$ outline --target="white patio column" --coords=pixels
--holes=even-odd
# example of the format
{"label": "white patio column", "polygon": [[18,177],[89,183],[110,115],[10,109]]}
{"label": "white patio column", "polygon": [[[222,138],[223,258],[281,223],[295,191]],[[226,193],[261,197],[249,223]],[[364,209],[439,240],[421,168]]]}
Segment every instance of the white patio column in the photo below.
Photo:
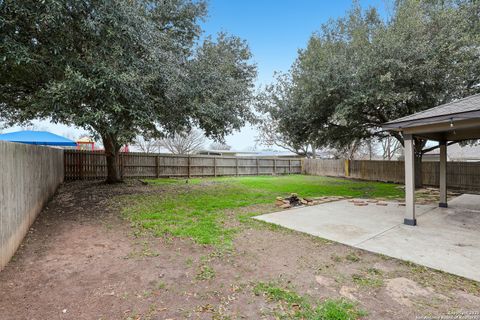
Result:
{"label": "white patio column", "polygon": [[414,226],[416,225],[415,208],[415,166],[414,143],[413,136],[410,134],[404,134],[404,145],[405,167],[405,213],[404,224]]}
{"label": "white patio column", "polygon": [[446,141],[442,141],[439,143],[440,147],[440,154],[439,177],[439,188],[440,196],[439,207],[444,207],[444,208],[448,207],[447,200],[447,178],[446,180],[447,172],[447,145]]}

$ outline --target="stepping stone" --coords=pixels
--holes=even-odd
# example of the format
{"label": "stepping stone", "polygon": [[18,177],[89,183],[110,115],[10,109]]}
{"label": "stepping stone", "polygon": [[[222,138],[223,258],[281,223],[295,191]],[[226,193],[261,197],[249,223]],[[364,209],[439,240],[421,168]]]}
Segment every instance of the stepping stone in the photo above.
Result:
{"label": "stepping stone", "polygon": [[368,206],[368,203],[362,202],[364,203],[357,202],[353,204],[356,206]]}

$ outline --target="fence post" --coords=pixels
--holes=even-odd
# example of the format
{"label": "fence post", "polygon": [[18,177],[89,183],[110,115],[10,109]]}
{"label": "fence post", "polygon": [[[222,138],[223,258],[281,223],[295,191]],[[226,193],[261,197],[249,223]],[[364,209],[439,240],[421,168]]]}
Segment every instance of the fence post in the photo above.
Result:
{"label": "fence post", "polygon": [[67,162],[66,157],[65,150],[63,150],[63,178],[64,182],[66,180],[67,170]]}
{"label": "fence post", "polygon": [[303,174],[304,174],[304,160],[306,159],[302,158],[300,161],[300,168],[301,166],[300,170],[301,168],[300,173]]}
{"label": "fence post", "polygon": [[259,160],[257,156],[256,161],[256,174],[258,177],[259,173]]}
{"label": "fence post", "polygon": [[213,158],[214,162],[214,177],[217,177],[217,168],[216,161],[216,157]]}
{"label": "fence post", "polygon": [[289,170],[288,174],[291,174],[291,159],[287,160],[289,161]]}
{"label": "fence post", "polygon": [[273,175],[276,175],[276,158],[274,158],[273,161]]}
{"label": "fence post", "polygon": [[235,165],[236,171],[236,175],[237,177],[239,173],[238,172],[238,159],[239,158],[235,157]]}
{"label": "fence post", "polygon": [[191,178],[191,160],[189,155],[187,158],[187,166],[188,178]]}
{"label": "fence post", "polygon": [[349,177],[350,175],[350,161],[351,160],[347,159],[345,161],[345,177]]}
{"label": "fence post", "polygon": [[124,177],[124,156],[122,152],[120,152],[120,172],[121,178],[123,181]]}
{"label": "fence post", "polygon": [[155,169],[156,174],[156,178],[159,178],[160,174],[159,165],[160,160],[159,162],[159,157],[157,154],[155,157],[155,161],[156,171]]}
{"label": "fence post", "polygon": [[84,176],[84,168],[83,170],[84,164],[84,157],[85,157],[84,153],[80,153],[79,158],[79,167],[80,171],[79,169],[80,180],[83,180]]}

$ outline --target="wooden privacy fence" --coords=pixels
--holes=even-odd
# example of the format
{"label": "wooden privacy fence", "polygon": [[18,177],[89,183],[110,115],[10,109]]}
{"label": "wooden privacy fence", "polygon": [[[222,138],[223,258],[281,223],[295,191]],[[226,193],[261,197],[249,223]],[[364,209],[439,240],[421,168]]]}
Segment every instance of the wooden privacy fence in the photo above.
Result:
{"label": "wooden privacy fence", "polygon": [[322,176],[326,176],[343,177],[345,176],[345,160],[336,160],[304,159],[304,170],[306,174]]}
{"label": "wooden privacy fence", "polygon": [[[359,160],[336,160],[304,159],[304,173],[312,175],[320,175],[340,177],[346,177],[374,181],[378,181],[398,183],[404,183],[404,161]],[[480,162],[447,162],[447,183],[448,187],[459,189],[480,191]],[[439,162],[422,162],[422,172],[423,184],[426,186],[439,186]]]}
{"label": "wooden privacy fence", "polygon": [[[122,178],[148,178],[171,177],[200,177],[260,175],[293,174],[303,173],[303,159],[293,158],[247,157],[192,155],[183,155],[136,153],[120,153],[118,167]],[[107,176],[105,153],[101,152],[74,150],[64,150],[65,180],[103,179]]]}

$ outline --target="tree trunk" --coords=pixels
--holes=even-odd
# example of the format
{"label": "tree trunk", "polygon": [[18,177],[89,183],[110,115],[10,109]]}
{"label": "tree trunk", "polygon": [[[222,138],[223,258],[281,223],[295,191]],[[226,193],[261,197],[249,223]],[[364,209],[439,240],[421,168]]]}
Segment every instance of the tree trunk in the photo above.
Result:
{"label": "tree trunk", "polygon": [[315,159],[316,159],[316,147],[313,143],[311,146],[312,150],[312,158]]}
{"label": "tree trunk", "polygon": [[423,186],[423,177],[422,172],[423,174],[422,165],[422,159],[423,155],[422,151],[426,143],[426,141],[421,139],[415,138],[414,144],[415,156],[415,187],[418,188],[422,188]]}
{"label": "tree trunk", "polygon": [[107,169],[107,174],[106,183],[112,184],[122,182],[122,178],[119,171],[119,156],[120,146],[111,134],[102,135],[102,138],[105,150]]}

